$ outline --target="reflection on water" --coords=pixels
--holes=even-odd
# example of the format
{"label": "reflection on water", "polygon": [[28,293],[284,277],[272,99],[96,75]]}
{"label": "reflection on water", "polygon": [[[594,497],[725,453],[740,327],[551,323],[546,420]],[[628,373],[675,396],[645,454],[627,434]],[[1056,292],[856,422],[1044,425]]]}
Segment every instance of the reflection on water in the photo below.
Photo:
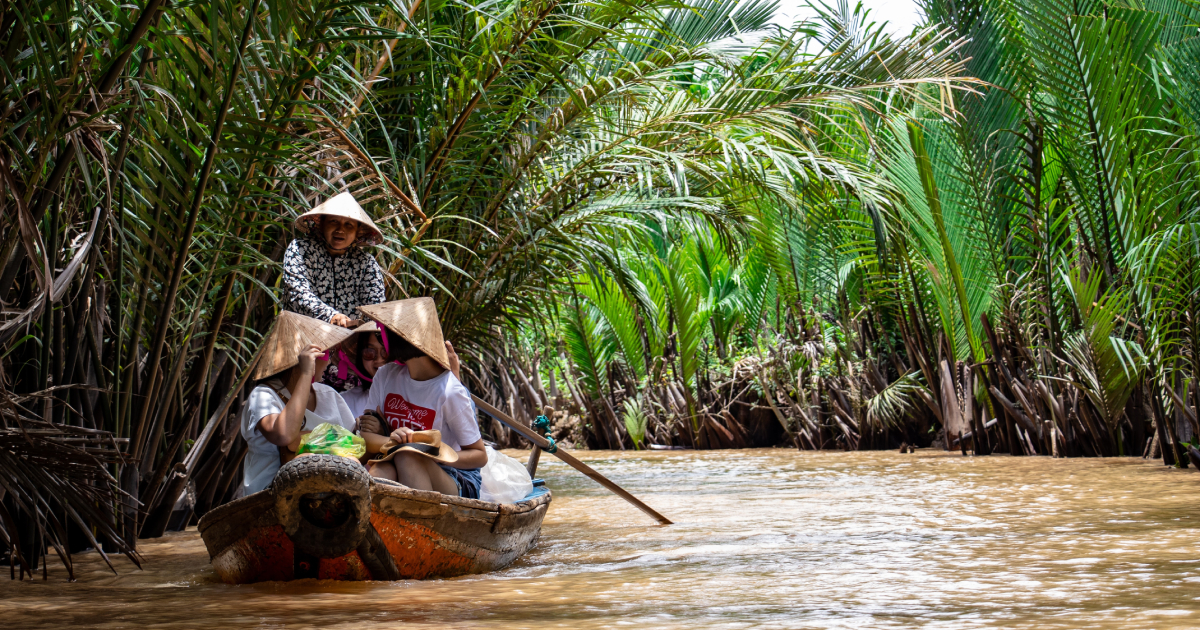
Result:
{"label": "reflection on water", "polygon": [[81,582],[67,585],[59,568],[48,583],[0,581],[0,616],[5,627],[309,627],[361,629],[407,627],[527,628],[680,627],[725,628],[1200,628],[1199,475],[1135,459],[967,458],[939,453],[801,453],[785,450],[579,454],[582,458],[677,522],[664,528],[548,456],[540,469],[555,494],[538,547],[511,568],[489,575],[428,582],[366,583],[303,582],[232,586],[217,583],[195,530],[143,545],[147,570],[138,572],[123,560],[115,578],[92,553],[79,556]]}

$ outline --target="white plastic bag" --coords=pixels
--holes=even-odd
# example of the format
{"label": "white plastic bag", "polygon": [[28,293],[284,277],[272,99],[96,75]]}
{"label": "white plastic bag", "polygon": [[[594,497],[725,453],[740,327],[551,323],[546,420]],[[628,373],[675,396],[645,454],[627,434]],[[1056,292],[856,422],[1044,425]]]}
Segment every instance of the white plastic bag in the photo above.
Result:
{"label": "white plastic bag", "polygon": [[520,500],[530,493],[533,487],[532,481],[525,467],[518,461],[502,453],[495,451],[491,446],[486,446],[488,461],[481,471],[482,483],[480,494],[480,500],[501,503],[512,503]]}

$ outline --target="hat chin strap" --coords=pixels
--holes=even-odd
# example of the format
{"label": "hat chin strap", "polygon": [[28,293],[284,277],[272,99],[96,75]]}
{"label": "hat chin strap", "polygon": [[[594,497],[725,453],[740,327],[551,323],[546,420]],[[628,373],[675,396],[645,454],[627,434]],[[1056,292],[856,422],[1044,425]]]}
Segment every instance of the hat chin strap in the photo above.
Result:
{"label": "hat chin strap", "polygon": [[394,447],[384,454],[389,454],[394,451],[402,448],[407,449],[416,450],[422,453],[435,457],[440,454],[440,449],[437,447],[429,444],[414,442],[410,442]]}
{"label": "hat chin strap", "polygon": [[440,449],[437,447],[432,445],[421,443],[410,442],[402,446],[403,447],[419,451],[425,454],[435,456],[440,453]]}
{"label": "hat chin strap", "polygon": [[[386,356],[390,356],[390,351],[388,345],[388,335],[386,331],[382,329],[382,324],[380,324],[381,328],[380,334],[381,340]],[[393,363],[400,364],[404,364],[404,362],[397,359]]]}
{"label": "hat chin strap", "polygon": [[339,351],[338,374],[338,378],[344,381],[348,374],[347,369],[352,370],[362,379],[370,383],[374,379],[363,374],[349,358],[348,354],[344,351]]}

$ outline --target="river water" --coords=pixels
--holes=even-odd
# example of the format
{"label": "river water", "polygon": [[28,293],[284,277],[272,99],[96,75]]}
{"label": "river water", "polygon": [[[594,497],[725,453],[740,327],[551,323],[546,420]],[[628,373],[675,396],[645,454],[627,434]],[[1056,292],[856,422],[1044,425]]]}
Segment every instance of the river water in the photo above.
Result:
{"label": "river water", "polygon": [[1200,475],[1136,459],[971,458],[937,452],[807,453],[770,449],[708,452],[578,453],[584,460],[677,522],[664,528],[548,456],[539,471],[555,494],[537,547],[512,567],[494,574],[423,582],[370,583],[302,582],[231,586],[217,582],[195,529],[144,544],[144,572],[122,560],[115,578],[92,553],[77,555],[80,581],[66,584],[64,570],[52,570],[49,582],[0,582],[0,625],[7,628],[398,628],[855,628],[1200,628]]}

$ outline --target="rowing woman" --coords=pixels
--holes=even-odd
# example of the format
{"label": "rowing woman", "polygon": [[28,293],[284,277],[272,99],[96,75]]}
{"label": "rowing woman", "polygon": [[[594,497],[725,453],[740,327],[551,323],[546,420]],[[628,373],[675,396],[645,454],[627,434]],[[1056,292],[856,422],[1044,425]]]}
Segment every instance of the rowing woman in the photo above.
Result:
{"label": "rowing woman", "polygon": [[344,192],[324,202],[298,218],[295,223],[296,230],[302,234],[289,244],[283,260],[283,309],[351,329],[361,324],[363,319],[359,306],[380,303],[385,300],[384,276],[379,264],[367,249],[382,242],[382,233],[350,193]]}

